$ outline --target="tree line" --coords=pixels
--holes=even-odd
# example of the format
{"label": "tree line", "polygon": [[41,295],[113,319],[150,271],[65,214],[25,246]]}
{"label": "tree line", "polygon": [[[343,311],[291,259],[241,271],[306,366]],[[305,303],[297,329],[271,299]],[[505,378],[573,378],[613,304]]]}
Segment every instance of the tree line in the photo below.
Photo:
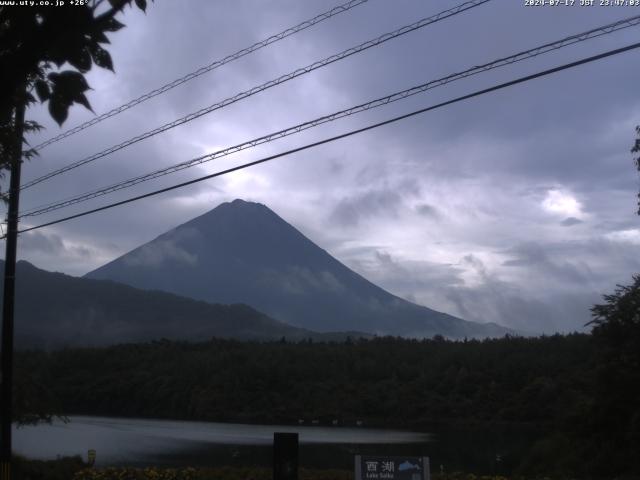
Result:
{"label": "tree line", "polygon": [[[395,427],[428,430],[443,428],[501,428],[505,426],[534,427],[538,433],[538,443],[531,445],[528,462],[533,469],[550,464],[564,472],[573,472],[601,439],[587,436],[591,424],[583,423],[594,413],[599,368],[594,336],[579,334],[533,338],[508,338],[489,340],[448,341],[442,338],[417,341],[390,337],[352,340],[342,343],[321,343],[310,341],[261,343],[214,339],[197,344],[167,340],[102,348],[70,349],[53,352],[31,351],[18,354],[18,401],[36,401],[36,411],[75,414],[233,422],[278,423],[332,424]],[[556,449],[569,444],[571,448]]]}

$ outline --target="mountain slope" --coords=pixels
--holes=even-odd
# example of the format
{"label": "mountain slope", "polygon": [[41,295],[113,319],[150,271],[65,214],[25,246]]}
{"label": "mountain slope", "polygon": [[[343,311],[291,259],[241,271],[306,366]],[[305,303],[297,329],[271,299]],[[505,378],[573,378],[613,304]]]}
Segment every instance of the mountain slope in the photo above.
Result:
{"label": "mountain slope", "polygon": [[[165,338],[177,340],[206,340],[214,336],[230,338],[263,340],[278,339],[284,336],[289,339],[316,338],[323,337],[309,331],[283,324],[245,305],[215,305],[163,292],[142,290],[108,281],[79,278],[40,270],[24,260],[17,263],[16,288],[16,344],[22,348],[58,348],[64,346],[100,346],[118,343],[147,341]],[[0,277],[0,299],[3,281]],[[4,269],[4,262],[0,260],[0,267]]]}
{"label": "mountain slope", "polygon": [[286,323],[318,331],[354,330],[374,333],[422,337],[440,334],[451,337],[501,336],[510,331],[498,325],[469,322],[408,302],[383,290],[348,268],[312,242],[264,205],[239,200],[221,205],[203,215],[181,225],[109,263],[87,274],[88,278],[109,279],[145,289],[156,289],[214,303],[246,303]]}

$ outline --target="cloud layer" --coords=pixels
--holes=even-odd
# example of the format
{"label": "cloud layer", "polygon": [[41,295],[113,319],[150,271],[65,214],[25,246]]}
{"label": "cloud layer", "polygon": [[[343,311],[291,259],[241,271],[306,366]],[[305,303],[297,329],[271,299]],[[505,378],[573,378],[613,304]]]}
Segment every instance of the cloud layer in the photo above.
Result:
{"label": "cloud layer", "polygon": [[[581,329],[589,319],[589,306],[640,271],[640,220],[635,214],[638,183],[630,152],[639,115],[637,52],[633,52],[478,98],[205,183],[21,236],[20,256],[44,268],[80,275],[225,201],[238,198],[263,202],[347,265],[398,296],[471,320],[492,321],[524,330],[549,332]],[[231,145],[457,71],[634,14],[635,10],[598,7],[528,8],[517,2],[498,0],[279,86],[24,192],[21,206],[28,208],[96,188]],[[243,0],[226,4],[202,0],[189,2],[155,2],[145,15],[131,8],[122,18],[128,27],[113,35],[111,50],[117,73],[94,71],[89,76],[92,106],[99,113],[334,6],[332,1],[311,2]],[[413,0],[373,1],[207,75],[47,149],[25,167],[24,180],[29,179],[356,44],[437,12],[444,6]],[[276,153],[520,76],[632,42],[637,27],[478,76],[412,98],[176,174],[78,207],[23,221],[31,225]],[[27,114],[48,127],[33,142],[48,138],[60,131],[38,106]],[[77,106],[64,128],[72,127],[92,116]]]}

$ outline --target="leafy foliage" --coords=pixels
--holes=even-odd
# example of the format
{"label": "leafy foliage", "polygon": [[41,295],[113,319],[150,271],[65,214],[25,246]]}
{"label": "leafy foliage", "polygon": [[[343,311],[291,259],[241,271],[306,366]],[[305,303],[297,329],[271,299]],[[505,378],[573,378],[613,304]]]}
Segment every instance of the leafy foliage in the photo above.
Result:
{"label": "leafy foliage", "polygon": [[613,461],[623,471],[640,472],[640,460],[637,455],[640,450],[640,275],[636,275],[630,286],[618,286],[615,293],[604,297],[605,303],[592,308],[594,329],[593,334],[597,347],[597,374],[595,388],[595,401],[592,416],[592,428],[597,434],[597,456],[600,472],[605,473]]}
{"label": "leafy foliage", "polygon": [[[155,467],[141,468],[119,467],[95,468],[87,468],[78,457],[73,458],[65,458],[55,461],[40,461],[19,459],[16,463],[19,467],[16,471],[16,480],[40,479],[47,480],[168,480],[270,480],[274,477],[272,468],[231,466],[167,468]],[[353,480],[354,476],[353,470],[299,468],[299,480]],[[432,472],[431,476],[432,480],[511,480],[523,480],[527,478],[536,479],[541,477],[507,477],[499,475],[479,475],[461,472],[442,473]]]}
{"label": "leafy foliage", "polygon": [[[635,141],[634,145],[631,150],[632,153],[640,153],[640,126],[636,126],[636,132],[638,136]],[[634,158],[634,161],[638,172],[640,172],[640,156],[638,156]],[[640,193],[638,193],[638,210],[637,212],[639,216],[640,214]]]}
{"label": "leafy foliage", "polygon": [[[102,45],[110,43],[106,33],[115,32],[125,26],[114,17],[127,5],[131,4],[132,0],[110,0],[107,10],[98,14],[98,8],[103,1],[94,1],[69,8],[53,8],[37,2],[28,8],[0,7],[0,159],[0,169],[8,169],[10,158],[16,158],[15,148],[17,135],[15,120],[15,109],[21,105],[26,106],[36,101],[47,102],[51,116],[60,125],[67,119],[69,108],[76,103],[91,109],[86,93],[90,88],[83,76],[95,65],[113,70],[113,63],[109,53]],[[25,133],[40,128],[40,125],[27,121]],[[135,0],[137,7],[144,11],[146,7],[145,0]],[[67,64],[76,70],[63,69]],[[34,156],[32,149],[25,157]]]}
{"label": "leafy foliage", "polygon": [[[445,428],[501,431],[504,427],[536,432],[516,457],[505,453],[504,464],[508,470],[523,475],[553,475],[561,477],[611,477],[640,471],[637,464],[640,372],[637,316],[630,321],[606,322],[637,299],[639,280],[632,287],[622,287],[602,305],[594,307],[596,324],[593,335],[577,334],[536,338],[512,338],[450,342],[442,338],[421,341],[387,337],[340,342],[286,341],[264,343],[214,339],[197,344],[167,340],[102,348],[68,349],[55,352],[21,352],[16,363],[29,366],[29,373],[37,377],[47,399],[67,414],[78,414],[277,424],[297,424],[299,419],[318,420],[320,425],[355,425],[359,419],[367,426],[398,427],[442,432]],[[18,383],[28,381],[22,374],[17,379]],[[630,329],[618,333],[620,324]]]}
{"label": "leafy foliage", "polygon": [[142,468],[109,468],[100,470],[90,469],[86,469],[78,472],[74,475],[73,480],[119,480],[123,479],[130,480],[196,480],[203,477],[194,469],[188,468],[176,469],[170,468],[166,469],[150,468],[140,469]]}
{"label": "leafy foliage", "polygon": [[637,338],[628,338],[629,334],[636,335],[640,330],[640,275],[633,276],[633,284],[629,286],[618,285],[614,294],[604,296],[605,304],[595,305],[592,309],[593,319],[591,323],[595,325],[594,334],[606,337],[615,344],[622,342],[629,342],[629,340],[637,340]]}
{"label": "leafy foliage", "polygon": [[80,457],[65,457],[55,460],[34,460],[28,459],[18,456],[14,456],[12,460],[12,480],[69,480],[73,478],[76,473],[87,467]]}
{"label": "leafy foliage", "polygon": [[66,417],[60,413],[62,409],[56,398],[52,396],[52,392],[46,388],[46,376],[50,374],[47,368],[37,364],[35,358],[26,357],[16,365],[14,375],[21,380],[14,385],[12,398],[13,408],[12,412],[16,423],[21,426],[32,425],[42,422],[51,423],[54,417],[67,421]]}
{"label": "leafy foliage", "polygon": [[[543,431],[540,443],[530,445],[529,456],[510,459],[513,470],[521,464],[531,472],[538,468],[542,472],[580,472],[584,445],[574,441],[578,427],[588,413],[593,393],[594,347],[590,335],[576,335],[536,338],[507,338],[496,340],[453,342],[442,339],[417,341],[389,337],[333,343],[307,341],[259,343],[215,339],[199,344],[167,341],[116,346],[102,349],[67,349],[55,352],[24,352],[19,355],[17,362],[33,361],[32,372],[45,371],[44,387],[68,415],[78,414],[278,424],[297,424],[300,418],[308,424],[317,419],[321,425],[355,425],[359,419],[367,426],[399,427],[432,431],[447,426],[466,428],[474,426],[498,430],[507,425]],[[558,446],[563,448],[561,456],[549,464],[549,452],[558,452]]]}

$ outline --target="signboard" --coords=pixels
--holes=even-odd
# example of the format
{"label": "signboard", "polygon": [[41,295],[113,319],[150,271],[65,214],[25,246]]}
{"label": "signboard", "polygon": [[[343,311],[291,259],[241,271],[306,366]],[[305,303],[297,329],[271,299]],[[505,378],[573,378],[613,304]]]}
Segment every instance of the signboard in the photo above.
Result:
{"label": "signboard", "polygon": [[394,457],[372,456],[363,456],[357,455],[355,458],[355,480],[430,480],[430,469],[428,457]]}

